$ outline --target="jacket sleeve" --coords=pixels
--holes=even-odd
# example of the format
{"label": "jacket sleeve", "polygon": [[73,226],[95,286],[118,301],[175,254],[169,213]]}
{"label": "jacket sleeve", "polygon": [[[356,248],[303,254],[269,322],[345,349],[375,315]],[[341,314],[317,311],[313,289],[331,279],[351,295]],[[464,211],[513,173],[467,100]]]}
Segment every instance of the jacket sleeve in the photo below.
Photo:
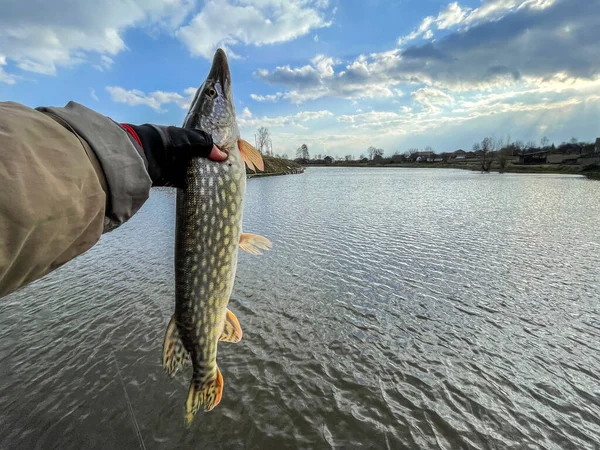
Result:
{"label": "jacket sleeve", "polygon": [[43,108],[33,109],[14,102],[0,102],[0,242],[0,298],[31,282],[40,278],[91,248],[100,239],[101,235],[125,222],[139,209],[148,197],[151,184],[143,156],[120,126],[106,117],[72,102],[64,108]]}

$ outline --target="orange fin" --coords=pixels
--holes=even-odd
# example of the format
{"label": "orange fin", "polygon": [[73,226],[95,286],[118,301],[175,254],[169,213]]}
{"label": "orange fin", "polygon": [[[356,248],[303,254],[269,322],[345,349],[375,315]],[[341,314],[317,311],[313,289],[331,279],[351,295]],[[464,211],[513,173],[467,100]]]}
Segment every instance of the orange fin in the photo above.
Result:
{"label": "orange fin", "polygon": [[220,337],[219,341],[238,343],[242,338],[242,332],[241,327],[237,318],[228,308],[227,311],[223,331]]}
{"label": "orange fin", "polygon": [[264,163],[261,155],[253,146],[243,139],[239,139],[238,142],[240,151],[243,159],[248,166],[251,170],[255,170],[257,168],[262,171],[264,171]]}
{"label": "orange fin", "polygon": [[272,243],[268,238],[258,235],[250,233],[242,233],[240,238],[240,242],[239,244],[240,248],[248,253],[258,255],[262,254],[261,250],[268,250],[272,248]]}
{"label": "orange fin", "polygon": [[192,421],[195,415],[202,405],[204,411],[208,412],[218,405],[221,401],[223,389],[223,378],[218,366],[216,369],[217,372],[215,378],[214,378],[203,386],[199,386],[196,381],[197,380],[192,379],[186,403],[186,424],[189,425]]}

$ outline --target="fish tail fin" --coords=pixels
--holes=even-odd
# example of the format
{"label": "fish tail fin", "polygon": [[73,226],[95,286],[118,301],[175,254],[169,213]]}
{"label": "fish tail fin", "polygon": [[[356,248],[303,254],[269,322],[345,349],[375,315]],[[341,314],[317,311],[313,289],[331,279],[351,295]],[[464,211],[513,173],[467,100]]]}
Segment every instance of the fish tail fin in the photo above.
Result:
{"label": "fish tail fin", "polygon": [[213,379],[201,385],[194,379],[192,379],[186,403],[186,423],[189,425],[200,408],[202,406],[204,410],[208,412],[220,403],[222,397],[223,385],[223,378],[218,366],[216,369],[216,373]]}
{"label": "fish tail fin", "polygon": [[164,340],[163,349],[163,356],[162,361],[163,367],[172,378],[178,370],[183,367],[185,363],[189,362],[189,353],[185,348],[181,340],[179,331],[174,316],[173,316],[170,321],[167,328]]}

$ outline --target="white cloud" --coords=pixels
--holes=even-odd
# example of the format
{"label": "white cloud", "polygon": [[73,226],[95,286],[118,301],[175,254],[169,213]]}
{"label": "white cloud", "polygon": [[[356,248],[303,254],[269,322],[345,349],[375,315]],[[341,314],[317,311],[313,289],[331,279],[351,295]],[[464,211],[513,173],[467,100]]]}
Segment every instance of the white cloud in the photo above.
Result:
{"label": "white cloud", "polygon": [[112,63],[111,57],[126,49],[122,36],[125,30],[134,26],[158,27],[167,29],[178,26],[193,6],[195,0],[131,0],[125,1],[103,0],[86,1],[54,0],[50,2],[43,2],[32,0],[3,2],[0,17],[0,52],[7,58],[15,62],[21,70],[46,74],[55,74],[58,66],[71,66],[88,60],[91,54],[100,54],[100,66],[105,68]]}
{"label": "white cloud", "polygon": [[127,104],[131,106],[144,105],[149,107],[158,112],[163,112],[167,111],[161,107],[164,105],[174,103],[182,109],[188,110],[197,88],[190,87],[184,90],[184,96],[178,93],[172,92],[156,91],[146,94],[142,91],[136,89],[128,90],[115,86],[109,86],[105,88],[114,102]]}
{"label": "white cloud", "polygon": [[442,107],[450,105],[453,101],[452,96],[438,89],[432,88],[422,88],[415,91],[411,94],[415,101],[421,105],[423,109],[431,113],[441,111]]}
{"label": "white cloud", "polygon": [[513,11],[525,8],[534,9],[544,9],[554,4],[556,0],[483,0],[482,5],[477,8],[462,7],[456,1],[449,4],[439,13],[437,17],[429,16],[424,18],[418,29],[405,36],[398,39],[398,44],[403,45],[419,37],[426,39],[431,39],[434,34],[434,30],[441,30],[473,26],[483,22],[488,22],[498,20]]}
{"label": "white cloud", "polygon": [[323,9],[327,6],[327,2],[311,0],[208,0],[201,11],[191,21],[188,25],[180,28],[176,34],[187,46],[192,54],[211,59],[217,47],[223,47],[231,57],[238,56],[230,48],[240,44],[261,46],[289,41],[307,34],[312,30],[329,26],[331,24],[323,17]]}
{"label": "white cloud", "polygon": [[246,112],[245,109],[241,116],[238,116],[238,122],[241,128],[249,128],[261,126],[270,127],[276,127],[293,126],[305,129],[307,128],[301,124],[304,122],[321,119],[333,116],[332,112],[326,110],[316,111],[303,111],[292,115],[272,117],[264,117],[260,118],[252,116],[249,110]]}
{"label": "white cloud", "polygon": [[90,92],[91,97],[95,100],[97,101],[99,100],[95,91],[96,90],[92,88]]}
{"label": "white cloud", "polygon": [[252,118],[252,114],[248,107],[245,107],[242,112],[240,116],[241,119],[250,119]]}
{"label": "white cloud", "polygon": [[353,100],[361,98],[392,98],[399,85],[421,85],[455,92],[474,91],[505,86],[519,86],[526,77],[550,78],[562,72],[575,79],[592,79],[600,74],[600,49],[591,30],[600,29],[600,2],[581,3],[576,0],[487,1],[479,8],[468,13],[455,2],[437,16],[424,21],[416,32],[425,34],[434,24],[438,27],[448,27],[458,23],[477,23],[477,25],[463,31],[451,33],[433,43],[359,56],[352,61],[344,63],[320,55],[309,64],[299,67],[279,66],[272,70],[260,69],[254,73],[258,78],[272,85],[283,85],[286,89],[275,94],[280,98],[296,103],[323,97],[335,97]]}
{"label": "white cloud", "polygon": [[16,80],[14,76],[7,73],[3,70],[2,66],[6,65],[6,57],[2,55],[0,55],[0,82],[2,82],[8,84],[14,84]]}
{"label": "white cloud", "polygon": [[250,94],[250,97],[254,100],[258,102],[276,102],[280,100],[283,96],[283,94],[281,93],[275,93],[277,94],[264,95]]}

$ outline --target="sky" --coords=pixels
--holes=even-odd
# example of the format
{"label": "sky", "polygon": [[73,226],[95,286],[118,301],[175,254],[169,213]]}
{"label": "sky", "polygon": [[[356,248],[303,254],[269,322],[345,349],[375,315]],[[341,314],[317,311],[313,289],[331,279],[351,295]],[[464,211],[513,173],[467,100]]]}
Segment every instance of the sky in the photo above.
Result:
{"label": "sky", "polygon": [[266,126],[271,132],[274,152],[294,157],[296,149],[306,143],[311,155],[360,156],[372,145],[384,149],[387,156],[415,147],[431,146],[438,152],[467,149],[486,136],[538,142],[544,135],[557,144],[573,137],[590,142],[600,135],[600,0],[207,0],[112,0],[76,1],[6,0],[0,7],[0,101],[14,101],[30,106],[62,106],[73,100],[121,122],[181,125],[194,92],[207,75],[216,48],[224,48],[230,61],[237,114],[242,137],[253,143],[257,127]]}

